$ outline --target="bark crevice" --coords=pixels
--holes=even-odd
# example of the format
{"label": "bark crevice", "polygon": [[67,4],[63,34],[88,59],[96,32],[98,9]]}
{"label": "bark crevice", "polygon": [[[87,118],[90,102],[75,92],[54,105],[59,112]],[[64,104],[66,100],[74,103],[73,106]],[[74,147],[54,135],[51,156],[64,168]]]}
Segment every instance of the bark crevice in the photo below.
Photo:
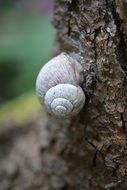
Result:
{"label": "bark crevice", "polygon": [[120,19],[120,15],[118,14],[117,9],[116,1],[114,0],[112,6],[112,14],[114,18],[115,23],[117,27],[117,35],[119,35],[115,37],[119,39],[118,46],[116,54],[117,54],[118,60],[124,72],[127,74],[127,48],[126,41],[124,33],[122,26],[122,20]]}

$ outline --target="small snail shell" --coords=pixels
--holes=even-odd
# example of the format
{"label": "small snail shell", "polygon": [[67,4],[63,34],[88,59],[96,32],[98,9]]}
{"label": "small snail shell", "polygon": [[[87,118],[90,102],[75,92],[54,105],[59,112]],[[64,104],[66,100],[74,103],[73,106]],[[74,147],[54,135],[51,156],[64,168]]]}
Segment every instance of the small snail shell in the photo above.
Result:
{"label": "small snail shell", "polygon": [[51,113],[59,117],[69,117],[78,114],[84,105],[85,101],[85,95],[80,85],[82,83],[83,77],[83,70],[81,65],[74,59],[65,53],[61,53],[61,54],[50,60],[41,70],[37,78],[36,83],[36,91],[37,95],[39,98],[40,102],[44,104],[50,113]]}

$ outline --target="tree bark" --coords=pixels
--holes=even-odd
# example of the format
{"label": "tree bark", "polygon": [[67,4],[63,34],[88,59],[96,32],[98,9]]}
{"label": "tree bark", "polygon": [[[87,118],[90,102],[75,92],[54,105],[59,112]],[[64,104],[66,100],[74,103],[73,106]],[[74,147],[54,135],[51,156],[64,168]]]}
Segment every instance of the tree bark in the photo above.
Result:
{"label": "tree bark", "polygon": [[[127,0],[56,0],[55,4],[54,25],[57,31],[57,47],[56,52],[66,52],[77,59],[82,65],[84,69],[84,78],[83,89],[87,96],[85,106],[79,115],[74,118],[67,120],[58,120],[49,115],[47,120],[40,116],[32,123],[32,127],[28,128],[25,134],[19,128],[20,134],[14,142],[10,149],[7,148],[6,143],[4,143],[4,158],[0,157],[2,162],[0,178],[3,186],[2,190],[9,188],[15,190],[25,189],[30,190],[91,190],[127,190],[127,75],[127,46],[126,42],[127,38]],[[9,137],[8,142],[12,142]]]}
{"label": "tree bark", "polygon": [[127,1],[123,0],[101,0],[85,0],[73,0],[71,1],[56,1],[55,17],[54,24],[57,29],[57,38],[60,51],[64,51],[74,55],[80,62],[84,68],[84,90],[87,95],[87,102],[81,114],[79,119],[68,127],[69,142],[63,154],[64,158],[68,166],[68,172],[69,178],[72,183],[73,189],[97,190],[108,189],[127,189],[127,141],[126,137],[127,121],[127,79],[126,75],[127,71],[127,8]]}

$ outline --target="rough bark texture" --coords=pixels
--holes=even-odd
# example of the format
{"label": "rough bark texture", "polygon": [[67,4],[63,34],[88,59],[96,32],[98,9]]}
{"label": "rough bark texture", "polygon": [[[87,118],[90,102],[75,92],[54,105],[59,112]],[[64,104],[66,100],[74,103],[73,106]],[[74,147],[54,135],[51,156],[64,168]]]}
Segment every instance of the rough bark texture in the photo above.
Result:
{"label": "rough bark texture", "polygon": [[[69,177],[73,183],[73,189],[97,190],[102,189],[127,189],[127,143],[126,139],[127,117],[127,81],[126,77],[127,69],[127,51],[126,47],[127,31],[127,13],[126,9],[127,5],[127,1],[122,1],[104,0],[100,1],[96,0],[80,0],[76,1],[56,1],[55,19],[54,23],[57,29],[57,33],[60,51],[66,51],[77,56],[77,58],[84,67],[84,90],[87,95],[87,102],[81,116],[81,125],[79,121],[68,128],[68,132],[71,136],[70,140],[71,148],[66,147],[64,154],[69,167]],[[69,159],[73,155],[72,160]]]}
{"label": "rough bark texture", "polygon": [[[127,4],[126,0],[60,0],[56,0],[55,7],[54,24],[57,30],[57,40],[58,44],[57,51],[60,52],[64,51],[75,57],[82,65],[84,69],[84,81],[83,88],[87,96],[87,101],[85,106],[80,115],[72,119],[64,121],[59,121],[50,116],[45,120],[46,116],[40,117],[25,129],[14,129],[16,138],[5,131],[1,133],[1,143],[0,164],[0,172],[1,190],[9,189],[16,190],[75,190],[127,190],[127,79],[126,75],[127,71],[127,47],[126,43],[127,37],[127,12],[126,10]],[[9,131],[13,133],[13,128]]]}

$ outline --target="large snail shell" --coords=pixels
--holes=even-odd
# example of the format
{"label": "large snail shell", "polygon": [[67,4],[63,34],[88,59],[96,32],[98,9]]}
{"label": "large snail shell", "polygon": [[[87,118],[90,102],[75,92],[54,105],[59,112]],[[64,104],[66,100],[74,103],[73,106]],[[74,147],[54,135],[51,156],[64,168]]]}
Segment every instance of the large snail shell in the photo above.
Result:
{"label": "large snail shell", "polygon": [[45,103],[44,104],[47,108],[49,112],[55,114],[56,116],[63,117],[61,116],[66,117],[76,115],[82,108],[85,102],[85,95],[83,91],[79,85],[81,84],[82,80],[82,74],[83,70],[81,65],[75,60],[69,56],[65,53],[61,53],[61,54],[54,58],[49,61],[41,70],[37,78],[36,85],[36,91],[37,95],[39,98],[41,103]]}

